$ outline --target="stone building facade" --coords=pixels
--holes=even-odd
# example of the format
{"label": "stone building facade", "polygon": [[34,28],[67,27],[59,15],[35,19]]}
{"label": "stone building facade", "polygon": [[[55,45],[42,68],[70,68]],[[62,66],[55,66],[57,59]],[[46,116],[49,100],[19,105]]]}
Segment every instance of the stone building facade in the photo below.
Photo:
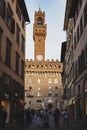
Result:
{"label": "stone building facade", "polygon": [[[87,114],[87,0],[76,0],[78,1],[71,0],[67,0],[66,5],[65,17],[64,24],[64,30],[65,30],[67,35],[66,52],[64,63],[64,72],[65,80],[63,81],[63,85],[66,91],[65,92],[66,98],[65,102],[67,106],[68,106],[71,113],[74,117],[79,118],[85,118]],[[72,24],[70,24],[70,21],[72,21]],[[71,58],[70,56],[71,54]]]}
{"label": "stone building facade", "polygon": [[25,53],[25,31],[26,33],[25,27],[25,23],[30,21],[29,18],[27,10],[25,4],[24,0],[22,0],[20,3],[20,0],[0,0],[0,107],[1,105],[6,109],[7,113],[7,123],[14,120],[14,112],[19,111],[22,109],[23,109],[23,103],[22,105],[24,98],[24,71]]}
{"label": "stone building facade", "polygon": [[28,60],[27,58],[25,65],[25,101],[26,103],[25,108],[26,108],[30,107],[35,109],[44,108],[50,108],[54,109],[56,107],[62,107],[62,97],[61,99],[62,91],[62,77],[61,75],[63,66],[62,63],[57,60],[54,61],[53,59],[51,60],[45,60],[45,42],[47,30],[47,26],[45,23],[45,12],[42,12],[40,8],[38,11],[35,11],[34,22],[33,30],[34,48],[34,60]]}

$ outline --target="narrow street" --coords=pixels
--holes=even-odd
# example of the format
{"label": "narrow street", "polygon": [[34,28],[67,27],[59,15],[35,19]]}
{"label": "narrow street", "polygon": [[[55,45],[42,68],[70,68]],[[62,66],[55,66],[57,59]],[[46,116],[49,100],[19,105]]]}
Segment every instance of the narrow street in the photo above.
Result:
{"label": "narrow street", "polygon": [[[37,129],[42,130],[46,129],[44,130],[51,130],[49,129],[54,130],[66,130],[67,129],[72,130],[76,129],[83,130],[87,130],[87,125],[82,124],[84,123],[78,123],[80,122],[70,119],[69,122],[69,127],[65,126],[67,125],[63,126],[63,118],[62,117],[60,118],[59,127],[55,126],[54,121],[54,119],[52,115],[51,115],[49,119],[50,126],[48,127],[50,128],[46,128],[40,127],[42,128],[37,128]],[[30,126],[31,127],[26,128],[26,130],[36,130],[36,126],[32,123]]]}
{"label": "narrow street", "polygon": [[[38,127],[37,127],[33,121],[30,125],[31,126],[24,127],[26,128],[21,128],[21,130],[37,130],[35,129],[42,130],[68,130],[66,129],[71,130],[75,130],[73,129],[77,130],[75,129],[83,130],[87,130],[87,123],[82,121],[80,121],[73,119],[69,119],[69,126],[63,125],[63,117],[60,117],[60,120],[58,128],[56,125],[55,127],[53,115],[51,113],[49,120],[49,125],[50,123],[49,127],[45,128],[42,127],[44,126]],[[11,130],[18,130],[20,129],[13,128],[8,129]],[[8,130],[7,128],[6,130]]]}
{"label": "narrow street", "polygon": [[81,130],[87,130],[87,0],[0,0],[0,130],[68,130],[66,129],[72,130],[76,129]]}

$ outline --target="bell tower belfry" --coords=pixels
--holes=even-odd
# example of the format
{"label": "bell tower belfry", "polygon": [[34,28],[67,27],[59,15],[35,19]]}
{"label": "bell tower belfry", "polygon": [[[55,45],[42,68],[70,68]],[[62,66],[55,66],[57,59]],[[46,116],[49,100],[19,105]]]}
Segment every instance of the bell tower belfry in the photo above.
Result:
{"label": "bell tower belfry", "polygon": [[44,61],[45,59],[45,43],[46,33],[47,25],[45,23],[45,12],[42,12],[40,8],[39,7],[39,11],[37,12],[35,11],[34,21],[33,32],[34,46],[34,60],[37,61]]}

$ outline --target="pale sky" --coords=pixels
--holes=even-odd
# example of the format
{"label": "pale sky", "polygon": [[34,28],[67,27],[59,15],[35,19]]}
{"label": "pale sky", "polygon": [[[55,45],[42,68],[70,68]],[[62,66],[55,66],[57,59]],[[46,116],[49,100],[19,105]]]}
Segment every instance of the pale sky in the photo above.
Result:
{"label": "pale sky", "polygon": [[29,23],[26,27],[26,59],[34,59],[34,46],[33,35],[33,31],[34,17],[35,11],[38,11],[39,9],[39,5],[42,11],[45,11],[45,22],[47,25],[47,34],[45,44],[45,60],[48,59],[52,59],[56,60],[56,59],[60,60],[61,48],[61,43],[65,41],[66,39],[66,34],[64,30],[63,32],[64,20],[65,14],[66,0],[25,0],[26,5],[30,20],[30,25]]}

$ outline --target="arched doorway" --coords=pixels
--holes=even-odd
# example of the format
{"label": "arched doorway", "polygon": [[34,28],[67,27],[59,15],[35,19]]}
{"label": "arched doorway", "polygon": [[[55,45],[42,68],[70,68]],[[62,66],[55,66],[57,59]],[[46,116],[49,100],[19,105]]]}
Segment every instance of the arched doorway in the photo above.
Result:
{"label": "arched doorway", "polygon": [[53,99],[48,99],[47,103],[48,109],[53,109]]}
{"label": "arched doorway", "polygon": [[53,108],[52,103],[48,103],[48,109],[52,109]]}

